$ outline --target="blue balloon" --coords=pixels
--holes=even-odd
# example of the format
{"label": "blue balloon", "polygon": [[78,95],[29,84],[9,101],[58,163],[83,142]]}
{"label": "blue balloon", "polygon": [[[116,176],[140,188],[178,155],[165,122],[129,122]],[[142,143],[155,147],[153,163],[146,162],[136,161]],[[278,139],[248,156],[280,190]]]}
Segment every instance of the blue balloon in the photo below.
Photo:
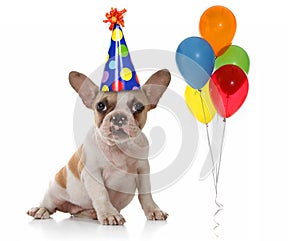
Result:
{"label": "blue balloon", "polygon": [[215,57],[214,52],[211,46],[207,41],[202,38],[198,37],[189,37],[182,41],[179,45],[176,51],[176,62],[178,67],[181,74],[185,80],[192,88],[196,89],[200,89],[207,83],[211,76],[212,72],[214,68],[215,61]]}

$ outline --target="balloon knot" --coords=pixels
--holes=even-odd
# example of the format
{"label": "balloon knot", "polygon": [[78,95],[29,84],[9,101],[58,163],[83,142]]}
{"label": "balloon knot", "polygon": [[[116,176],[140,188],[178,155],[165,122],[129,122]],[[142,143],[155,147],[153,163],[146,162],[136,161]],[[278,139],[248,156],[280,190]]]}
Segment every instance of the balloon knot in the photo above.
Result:
{"label": "balloon knot", "polygon": [[119,11],[115,8],[112,7],[110,12],[106,13],[106,15],[105,15],[107,19],[102,21],[105,23],[110,23],[109,29],[112,31],[114,27],[115,24],[118,24],[124,27],[124,23],[123,16],[127,11],[125,8],[123,10]]}

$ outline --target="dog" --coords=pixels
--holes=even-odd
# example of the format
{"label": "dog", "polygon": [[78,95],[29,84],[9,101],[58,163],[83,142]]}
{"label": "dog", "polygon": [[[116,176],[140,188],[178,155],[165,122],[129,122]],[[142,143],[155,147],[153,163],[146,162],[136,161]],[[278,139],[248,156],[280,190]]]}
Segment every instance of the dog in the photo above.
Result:
{"label": "dog", "polygon": [[79,94],[85,106],[94,111],[94,125],[88,132],[84,141],[68,162],[55,176],[54,180],[50,184],[39,207],[34,207],[26,213],[36,219],[46,219],[57,211],[69,213],[73,216],[96,219],[103,225],[124,225],[125,219],[119,212],[129,204],[138,189],[138,198],[142,208],[148,220],[166,220],[168,216],[167,212],[162,211],[154,201],[151,194],[150,179],[150,169],[148,159],[149,143],[142,131],[147,119],[147,112],[157,106],[158,102],[170,83],[171,76],[168,70],[160,70],[153,74],[142,87],[142,89],[117,92],[109,92],[99,91],[99,87],[83,74],[73,71],[69,75],[69,81],[74,90]]}

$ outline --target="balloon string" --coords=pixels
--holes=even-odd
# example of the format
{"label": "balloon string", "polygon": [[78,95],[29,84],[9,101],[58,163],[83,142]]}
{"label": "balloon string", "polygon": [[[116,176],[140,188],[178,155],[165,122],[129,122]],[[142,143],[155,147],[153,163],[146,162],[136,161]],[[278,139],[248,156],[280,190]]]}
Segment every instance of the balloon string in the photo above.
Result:
{"label": "balloon string", "polygon": [[218,228],[220,225],[220,224],[217,220],[217,216],[219,212],[223,210],[223,205],[217,201],[217,197],[216,195],[215,202],[215,203],[218,208],[216,212],[214,213],[213,220],[215,224],[214,229],[213,227],[214,235],[217,237],[219,237],[218,233],[216,232]]}
{"label": "balloon string", "polygon": [[219,162],[215,163],[214,159],[213,154],[210,137],[209,135],[208,124],[204,107],[204,103],[202,95],[202,91],[203,90],[199,89],[200,97],[202,108],[204,119],[204,121],[206,125],[206,132],[208,143],[210,153],[213,167],[212,170],[214,184],[215,190],[215,203],[218,209],[217,210],[214,214],[213,219],[215,223],[215,225],[213,229],[216,237],[220,237],[219,236],[216,232],[217,228],[221,225],[220,224],[217,220],[217,215],[223,210],[223,206],[218,200],[218,186],[220,167],[222,157],[224,141],[225,136],[226,124],[226,118],[223,119],[224,126],[223,127],[221,143],[220,149]]}
{"label": "balloon string", "polygon": [[218,184],[219,176],[221,162],[222,158],[223,150],[225,135],[226,127],[226,118],[223,119],[224,126],[223,124],[223,129],[221,143],[219,158],[219,161],[217,167],[216,182],[216,184]]}
{"label": "balloon string", "polygon": [[217,228],[221,225],[220,224],[217,220],[217,216],[223,209],[223,205],[219,202],[218,201],[218,184],[219,178],[220,166],[222,158],[222,155],[224,143],[226,126],[226,120],[224,117],[223,121],[224,125],[223,126],[222,136],[220,150],[219,161],[217,165],[216,166],[216,188],[215,186],[216,190],[215,203],[218,208],[216,212],[214,213],[214,217],[213,219],[215,223],[215,225],[213,229],[214,230],[214,234],[216,237],[220,237],[219,236],[216,232]]}
{"label": "balloon string", "polygon": [[208,144],[209,150],[211,157],[211,159],[213,167],[212,171],[214,184],[215,188],[216,195],[217,193],[217,189],[216,180],[217,180],[215,176],[216,175],[215,172],[215,163],[214,161],[212,148],[211,143],[210,137],[209,135],[208,124],[205,111],[204,108],[204,102],[202,96],[202,91],[203,90],[199,89],[200,98],[203,112],[204,120],[204,121],[206,125],[206,132]]}

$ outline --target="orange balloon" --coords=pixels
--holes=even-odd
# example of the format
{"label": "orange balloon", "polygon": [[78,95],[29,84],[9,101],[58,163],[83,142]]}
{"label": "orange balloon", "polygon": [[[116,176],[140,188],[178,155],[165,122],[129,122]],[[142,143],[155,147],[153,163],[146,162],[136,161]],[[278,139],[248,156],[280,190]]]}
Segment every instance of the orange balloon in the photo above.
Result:
{"label": "orange balloon", "polygon": [[202,15],[200,19],[199,26],[200,34],[203,38],[209,42],[213,49],[216,56],[220,56],[231,44],[236,30],[236,20],[234,15],[228,8],[221,6],[214,6],[207,9]]}

